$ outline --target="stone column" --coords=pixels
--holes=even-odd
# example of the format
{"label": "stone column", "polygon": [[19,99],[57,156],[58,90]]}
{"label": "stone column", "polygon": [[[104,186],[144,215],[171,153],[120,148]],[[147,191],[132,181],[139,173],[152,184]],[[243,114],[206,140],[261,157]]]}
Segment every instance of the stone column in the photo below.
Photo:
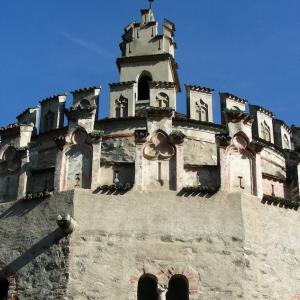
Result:
{"label": "stone column", "polygon": [[168,291],[168,288],[166,286],[162,286],[160,285],[157,290],[158,294],[158,300],[166,300],[166,295]]}
{"label": "stone column", "polygon": [[145,170],[143,170],[143,146],[146,141],[147,135],[148,137],[148,132],[145,130],[136,130],[135,133],[136,150],[135,169],[135,189],[139,191],[143,190],[144,186],[143,182],[144,182],[143,178],[145,174],[144,175]]}
{"label": "stone column", "polygon": [[183,144],[179,144],[177,145],[176,146],[176,190],[179,191],[184,187],[184,183],[185,183],[183,178],[184,172],[184,157]]}
{"label": "stone column", "polygon": [[93,145],[92,143],[93,151],[92,171],[91,189],[94,191],[100,186],[100,167],[101,153],[102,139],[102,135],[100,135],[92,139]]}
{"label": "stone column", "polygon": [[257,197],[261,199],[263,198],[263,187],[262,170],[261,153],[257,153],[256,156],[256,169],[255,167],[256,171],[256,189]]}
{"label": "stone column", "polygon": [[64,136],[62,136],[55,139],[55,140],[57,147],[56,162],[54,180],[54,190],[55,192],[59,192],[62,191],[62,178],[64,175],[64,170],[63,155],[63,151],[66,144],[66,141]]}
{"label": "stone column", "polygon": [[19,178],[18,190],[18,194],[17,198],[20,199],[24,198],[26,196],[27,188],[27,182],[28,176],[27,171],[29,160],[29,153],[28,149],[26,149],[19,151],[19,152],[21,156],[21,166]]}
{"label": "stone column", "polygon": [[135,169],[135,186],[136,190],[141,191],[143,190],[143,144],[136,144],[136,150]]}
{"label": "stone column", "polygon": [[227,192],[228,190],[228,185],[227,170],[228,166],[226,164],[226,153],[225,155],[226,149],[224,148],[219,148],[219,159],[220,177],[221,191]]}

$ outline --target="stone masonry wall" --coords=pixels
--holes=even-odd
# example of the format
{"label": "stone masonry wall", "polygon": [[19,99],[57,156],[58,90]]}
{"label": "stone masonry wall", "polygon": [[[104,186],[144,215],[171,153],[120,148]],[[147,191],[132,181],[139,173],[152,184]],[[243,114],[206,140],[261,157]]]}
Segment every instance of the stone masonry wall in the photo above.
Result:
{"label": "stone masonry wall", "polygon": [[245,263],[243,252],[243,223],[241,217],[241,207],[239,197],[227,197],[221,193],[209,199],[198,197],[177,197],[176,193],[168,192],[163,193],[147,192],[131,192],[123,196],[92,195],[88,192],[81,191],[75,193],[74,204],[74,217],[79,225],[78,229],[73,233],[71,238],[70,283],[68,289],[68,299],[91,299],[103,300],[117,299],[136,300],[138,278],[147,272],[157,276],[160,284],[167,284],[172,274],[184,274],[189,280],[191,294],[190,299],[237,299],[243,297],[242,282]]}
{"label": "stone masonry wall", "polygon": [[245,255],[245,259],[247,263],[245,282],[245,299],[292,300],[299,299],[300,295],[300,233],[299,228],[300,216],[298,211],[261,203],[254,197],[244,195],[242,198],[242,207],[245,236],[245,243],[244,247]]}
{"label": "stone masonry wall", "polygon": [[[68,263],[69,255],[69,238],[65,236],[56,224],[57,215],[67,213],[72,215],[72,206],[73,192],[63,192],[43,201],[35,200],[23,200],[4,204],[0,204],[0,257],[1,267],[6,266],[10,273],[16,276],[17,297],[21,300],[57,300],[64,299],[65,290],[69,275]],[[5,270],[0,268],[0,276],[4,276]]]}

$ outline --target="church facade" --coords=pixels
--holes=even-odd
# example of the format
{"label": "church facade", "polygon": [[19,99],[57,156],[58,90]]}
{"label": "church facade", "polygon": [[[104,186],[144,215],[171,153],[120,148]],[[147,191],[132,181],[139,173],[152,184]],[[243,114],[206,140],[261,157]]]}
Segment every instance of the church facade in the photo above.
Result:
{"label": "church facade", "polygon": [[300,246],[299,242],[300,170],[300,127],[288,125],[265,108],[249,104],[247,100],[230,93],[220,93],[221,125],[213,122],[214,89],[193,84],[185,84],[187,113],[183,114],[176,111],[177,95],[182,91],[175,58],[175,24],[165,18],[161,30],[151,9],[141,10],[141,20],[125,27],[120,46],[122,56],[116,60],[121,81],[110,84],[110,108],[108,118],[98,120],[99,102],[102,88],[95,86],[72,91],[73,105],[66,108],[67,95],[55,95],[41,101],[36,108],[29,108],[19,115],[16,123],[0,129],[1,142],[0,153],[0,300],[65,299],[191,300],[202,299],[300,299]]}

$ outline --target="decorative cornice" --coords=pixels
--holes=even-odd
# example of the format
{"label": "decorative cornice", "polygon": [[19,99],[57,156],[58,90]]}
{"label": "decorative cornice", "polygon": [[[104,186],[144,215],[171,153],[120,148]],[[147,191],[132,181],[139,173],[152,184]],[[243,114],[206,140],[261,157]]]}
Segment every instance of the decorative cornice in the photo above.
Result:
{"label": "decorative cornice", "polygon": [[246,99],[236,96],[230,93],[224,92],[220,93],[221,98],[222,97],[225,97],[229,99],[233,100],[240,103],[244,104],[248,102]]}
{"label": "decorative cornice", "polygon": [[262,175],[263,178],[269,179],[275,181],[282,182],[286,182],[286,178],[283,176],[278,176],[270,174],[263,172]]}
{"label": "decorative cornice", "polygon": [[285,130],[287,130],[288,133],[292,133],[292,130],[283,120],[277,119],[274,120],[279,123]]}
{"label": "decorative cornice", "polygon": [[157,81],[150,81],[149,84],[150,88],[172,88],[176,87],[176,83],[174,82]]}
{"label": "decorative cornice", "polygon": [[187,91],[189,88],[192,91],[201,92],[211,94],[214,92],[214,89],[213,89],[206,87],[194,85],[188,84],[185,85]]}
{"label": "decorative cornice", "polygon": [[0,134],[11,132],[15,132],[16,130],[16,132],[20,129],[20,125],[16,124],[17,123],[12,123],[5,127],[1,127],[0,130]]}
{"label": "decorative cornice", "polygon": [[92,105],[82,108],[80,105],[75,107],[70,107],[69,109],[65,109],[65,113],[69,120],[74,121],[81,117],[81,118],[90,117],[96,110],[97,109],[96,106]]}
{"label": "decorative cornice", "polygon": [[109,84],[110,88],[123,87],[129,87],[133,86],[136,82],[137,81],[126,81],[128,82],[123,82],[111,83]]}
{"label": "decorative cornice", "polygon": [[162,108],[158,107],[148,107],[147,106],[146,111],[147,116],[154,116],[167,117],[171,117],[173,115],[174,109],[172,108],[166,107]]}
{"label": "decorative cornice", "polygon": [[189,186],[182,188],[182,190],[176,195],[181,196],[186,196],[184,197],[191,196],[198,196],[202,197],[206,195],[208,195],[212,196],[212,195],[217,193],[220,188],[220,187],[213,188],[208,186],[198,185],[200,186]]}
{"label": "decorative cornice", "polygon": [[287,208],[298,210],[298,209],[300,205],[300,201],[298,200],[293,200],[285,198],[282,198],[274,196],[264,194],[262,201],[262,203],[272,204],[281,206]]}
{"label": "decorative cornice", "polygon": [[276,117],[275,116],[272,112],[268,110],[261,106],[255,105],[249,105],[250,108],[254,108],[255,110],[265,114],[266,115],[272,118]]}
{"label": "decorative cornice", "polygon": [[79,89],[72,91],[71,90],[71,94],[76,94],[84,92],[86,92],[94,90],[99,89],[101,90],[101,86],[90,86],[92,87],[88,87]]}
{"label": "decorative cornice", "polygon": [[64,94],[59,94],[48,97],[39,101],[39,103],[43,104],[43,103],[52,101],[57,100],[58,100],[58,98],[63,96],[67,96],[67,93],[62,93]]}
{"label": "decorative cornice", "polygon": [[39,109],[37,108],[31,108],[29,107],[16,117],[18,119],[25,115],[25,114],[30,113],[32,113],[29,111],[34,110],[35,112]]}

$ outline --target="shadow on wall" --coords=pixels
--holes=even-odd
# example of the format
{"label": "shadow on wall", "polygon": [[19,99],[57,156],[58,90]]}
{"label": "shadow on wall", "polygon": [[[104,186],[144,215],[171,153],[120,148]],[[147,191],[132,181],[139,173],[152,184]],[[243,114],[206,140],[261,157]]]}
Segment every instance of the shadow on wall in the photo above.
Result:
{"label": "shadow on wall", "polygon": [[0,215],[0,219],[2,219],[12,217],[21,217],[26,215],[30,212],[44,200],[36,199],[34,199],[29,201],[23,200],[18,201],[15,203]]}
{"label": "shadow on wall", "polygon": [[[61,239],[65,237],[65,234],[58,228],[45,237],[20,256],[13,261],[5,267],[5,269],[0,271],[0,273],[5,274],[9,272],[9,270],[12,270],[17,273],[17,272],[33,260],[45,252],[55,244],[58,244]],[[11,274],[6,274],[9,275]]]}

